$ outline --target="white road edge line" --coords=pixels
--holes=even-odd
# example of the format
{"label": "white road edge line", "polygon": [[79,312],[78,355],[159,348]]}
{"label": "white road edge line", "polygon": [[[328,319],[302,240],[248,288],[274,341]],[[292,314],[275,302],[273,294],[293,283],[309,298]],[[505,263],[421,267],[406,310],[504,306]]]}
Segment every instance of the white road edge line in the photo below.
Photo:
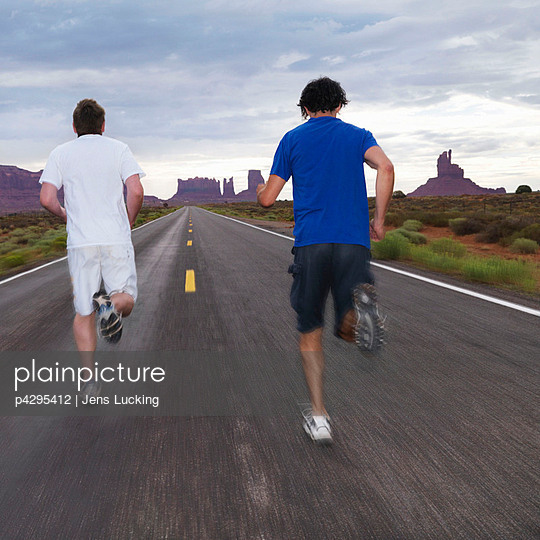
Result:
{"label": "white road edge line", "polygon": [[[10,277],[0,281],[0,285],[4,284],[19,278],[37,271],[56,263],[66,260],[68,256],[64,256],[32,269]],[[168,217],[176,212],[176,211],[156,219],[148,222],[132,230],[132,232],[141,229],[146,226]]]}
{"label": "white road edge line", "polygon": [[[445,283],[391,267],[375,262],[370,263],[376,267],[437,286],[489,302],[535,316],[540,317],[540,310],[538,310],[510,302]],[[272,231],[267,230],[257,226],[226,216],[202,209],[205,211],[223,218],[231,220],[236,222],[262,231],[271,234],[284,238],[293,242],[294,238]]]}

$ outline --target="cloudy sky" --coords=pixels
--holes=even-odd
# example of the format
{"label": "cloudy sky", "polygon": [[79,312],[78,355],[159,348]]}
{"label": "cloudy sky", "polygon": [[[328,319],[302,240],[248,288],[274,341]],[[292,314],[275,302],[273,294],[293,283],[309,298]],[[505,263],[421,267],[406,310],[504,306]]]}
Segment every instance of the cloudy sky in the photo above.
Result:
{"label": "cloudy sky", "polygon": [[[78,100],[87,96],[97,99],[107,110],[106,134],[127,142],[148,175],[144,180],[146,193],[168,198],[176,191],[176,179],[197,176],[221,178],[234,176],[236,191],[247,187],[247,169],[260,169],[267,178],[277,143],[284,133],[302,121],[296,103],[306,82],[323,74],[341,82],[351,101],[339,117],[371,130],[396,167],[396,188],[408,193],[435,175],[438,154],[452,148],[454,161],[464,168],[466,176],[485,187],[503,187],[512,192],[521,183],[540,188],[540,0],[470,0],[466,1],[400,0],[3,0],[0,5],[0,163],[39,171],[53,147],[73,137],[70,114]],[[373,193],[374,176],[370,171],[367,188]],[[282,197],[292,198],[288,186]]]}

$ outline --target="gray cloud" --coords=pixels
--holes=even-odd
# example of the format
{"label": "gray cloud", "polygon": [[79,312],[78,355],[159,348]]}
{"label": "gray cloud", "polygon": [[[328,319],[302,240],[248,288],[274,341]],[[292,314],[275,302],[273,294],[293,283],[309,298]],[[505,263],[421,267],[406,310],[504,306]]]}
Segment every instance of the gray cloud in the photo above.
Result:
{"label": "gray cloud", "polygon": [[[467,110],[472,115],[482,115],[481,102],[493,113],[493,103],[501,103],[501,110],[513,103],[516,114],[525,119],[522,151],[536,151],[533,134],[538,117],[540,74],[535,59],[540,56],[538,2],[515,1],[503,6],[487,1],[435,3],[425,0],[376,2],[351,0],[279,2],[257,0],[157,1],[101,1],[7,0],[0,8],[0,142],[38,138],[46,143],[27,147],[53,146],[69,135],[71,110],[81,97],[94,97],[106,106],[109,131],[120,138],[144,138],[143,158],[156,163],[164,140],[177,141],[179,170],[187,156],[182,149],[213,140],[207,162],[223,161],[222,177],[232,175],[228,163],[231,143],[267,163],[272,156],[256,154],[274,147],[282,134],[301,120],[295,103],[306,81],[324,73],[341,81],[352,101],[347,114],[366,114],[377,125],[377,112],[390,119],[381,126],[379,140],[386,140],[412,176],[425,150],[432,156],[453,144],[464,151],[489,156],[497,150],[498,127],[491,134],[486,118],[468,122]],[[454,134],[448,111],[463,115],[464,130]],[[410,121],[422,123],[413,135],[408,133]],[[45,159],[46,155],[28,156],[28,163]],[[7,163],[11,157],[0,152],[0,162]],[[462,108],[455,96],[463,96]]]}

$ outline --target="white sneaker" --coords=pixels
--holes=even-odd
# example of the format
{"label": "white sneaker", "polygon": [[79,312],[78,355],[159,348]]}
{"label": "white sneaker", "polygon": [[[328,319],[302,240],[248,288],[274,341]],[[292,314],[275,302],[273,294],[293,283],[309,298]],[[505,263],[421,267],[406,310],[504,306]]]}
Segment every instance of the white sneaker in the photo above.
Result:
{"label": "white sneaker", "polygon": [[81,397],[98,397],[101,393],[101,383],[93,380],[92,380],[85,383],[82,388],[80,393]]}
{"label": "white sneaker", "polygon": [[322,445],[332,443],[332,437],[330,425],[328,416],[322,415],[312,415],[312,411],[310,409],[303,412],[304,419],[303,424],[304,429],[308,436],[315,442]]}

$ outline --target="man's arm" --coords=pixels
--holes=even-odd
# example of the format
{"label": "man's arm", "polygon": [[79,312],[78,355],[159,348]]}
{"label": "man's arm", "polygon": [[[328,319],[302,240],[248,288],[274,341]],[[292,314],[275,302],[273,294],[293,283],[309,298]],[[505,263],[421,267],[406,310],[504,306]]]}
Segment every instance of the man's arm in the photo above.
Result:
{"label": "man's arm", "polygon": [[58,199],[58,191],[56,187],[52,184],[48,182],[43,182],[40,193],[40,204],[46,209],[53,214],[61,218],[66,222],[66,213],[65,208],[62,207]]}
{"label": "man's arm", "polygon": [[372,168],[377,170],[376,185],[376,203],[375,214],[370,224],[370,235],[373,240],[382,240],[385,235],[384,221],[387,210],[391,200],[394,184],[394,169],[393,165],[382,149],[378,146],[373,146],[367,150],[364,156],[364,161]]}
{"label": "man's arm", "polygon": [[139,174],[135,174],[126,179],[125,183],[127,190],[126,200],[127,210],[130,226],[132,227],[142,206],[144,197],[144,190],[140,180]]}
{"label": "man's arm", "polygon": [[272,206],[275,202],[279,194],[287,181],[276,175],[270,175],[267,184],[259,184],[257,187],[257,200],[260,205],[267,208]]}

